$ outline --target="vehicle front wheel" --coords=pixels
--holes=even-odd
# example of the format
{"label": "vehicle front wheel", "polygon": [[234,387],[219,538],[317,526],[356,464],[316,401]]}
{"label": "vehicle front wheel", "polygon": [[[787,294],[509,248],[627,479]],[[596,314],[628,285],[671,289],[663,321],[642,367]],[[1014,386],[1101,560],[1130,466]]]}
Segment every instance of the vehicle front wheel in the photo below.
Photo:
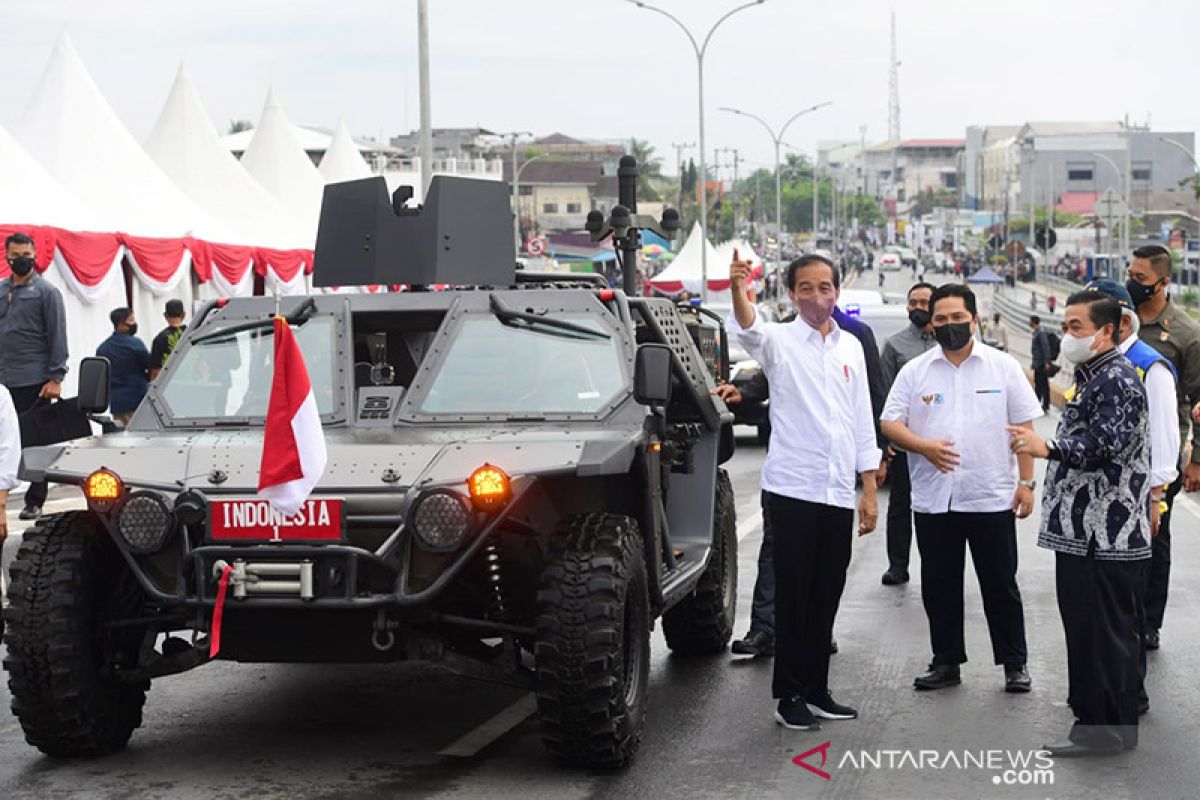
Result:
{"label": "vehicle front wheel", "polygon": [[537,702],[544,744],[553,757],[587,767],[613,768],[625,765],[639,746],[644,726],[650,655],[650,608],[642,542],[635,519],[611,514],[589,514],[572,519],[557,535],[542,574],[537,599],[535,656],[537,679]]}
{"label": "vehicle front wheel", "polygon": [[11,567],[6,658],[13,712],[21,724],[27,741],[48,755],[59,757],[100,756],[122,750],[141,721],[148,680],[124,682],[114,676],[114,666],[135,657],[141,634],[136,628],[108,629],[107,621],[138,616],[143,599],[141,590],[98,519],[86,512],[70,512],[45,518],[35,528],[27,530]]}

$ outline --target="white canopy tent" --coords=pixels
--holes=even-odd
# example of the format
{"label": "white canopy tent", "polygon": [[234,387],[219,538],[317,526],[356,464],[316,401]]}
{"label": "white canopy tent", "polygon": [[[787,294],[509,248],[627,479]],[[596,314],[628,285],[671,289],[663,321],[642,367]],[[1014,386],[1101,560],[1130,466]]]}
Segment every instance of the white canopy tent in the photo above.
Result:
{"label": "white canopy tent", "polygon": [[295,136],[278,98],[273,89],[268,91],[263,111],[250,142],[241,160],[241,164],[284,208],[288,209],[308,238],[299,246],[310,247],[314,244],[325,182]]}
{"label": "white canopy tent", "polygon": [[36,162],[6,130],[0,127],[0,173],[4,178],[0,185],[0,224],[48,225],[77,230],[104,230],[107,226],[101,216],[91,211],[52,175]]}
{"label": "white canopy tent", "polygon": [[729,261],[721,263],[717,252],[703,235],[698,221],[693,227],[686,241],[674,259],[664,271],[650,280],[651,286],[659,291],[671,294],[675,294],[685,289],[692,294],[699,294],[701,287],[701,273],[702,269],[701,254],[702,249],[707,251],[709,289],[722,290],[727,289]]}
{"label": "white canopy tent", "polygon": [[258,183],[221,143],[220,138],[185,67],[181,65],[164,107],[146,144],[146,151],[158,165],[195,203],[227,225],[235,243],[287,248],[311,246],[311,241],[306,242],[304,233],[280,203]]}
{"label": "white canopy tent", "polygon": [[333,183],[368,178],[373,174],[359,151],[343,119],[338,125],[331,142],[320,163],[319,171],[326,183]]}
{"label": "white canopy tent", "polygon": [[229,236],[226,228],[196,206],[157,166],[119,120],[88,73],[65,31],[59,38],[22,118],[12,132],[28,152],[89,208],[102,209],[107,219],[117,230],[144,236],[200,236],[223,241]]}

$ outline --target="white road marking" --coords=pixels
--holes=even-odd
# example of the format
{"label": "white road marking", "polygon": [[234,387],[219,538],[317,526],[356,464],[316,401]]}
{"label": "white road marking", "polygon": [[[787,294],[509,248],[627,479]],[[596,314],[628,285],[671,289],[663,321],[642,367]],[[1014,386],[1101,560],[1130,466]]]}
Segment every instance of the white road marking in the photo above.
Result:
{"label": "white road marking", "polygon": [[536,711],[536,699],[533,693],[526,693],[511,705],[446,747],[439,751],[439,755],[457,757],[472,757],[522,722]]}

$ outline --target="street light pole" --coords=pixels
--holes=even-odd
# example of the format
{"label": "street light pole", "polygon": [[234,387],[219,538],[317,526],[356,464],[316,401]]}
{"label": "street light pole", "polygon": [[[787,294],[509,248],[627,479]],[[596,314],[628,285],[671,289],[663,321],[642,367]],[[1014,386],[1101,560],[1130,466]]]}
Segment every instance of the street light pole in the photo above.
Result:
{"label": "street light pole", "polygon": [[[721,110],[754,120],[766,129],[774,144],[775,176],[776,233],[781,257],[782,255],[782,238],[784,229],[781,212],[781,172],[780,149],[783,143],[783,137],[791,124],[800,117],[824,107],[831,105],[833,101],[826,101],[797,112],[785,121],[778,133],[761,117],[735,108],[721,106]],[[815,236],[815,213],[814,215],[814,238]]]}
{"label": "street light pole", "polygon": [[532,132],[524,131],[516,131],[498,134],[501,138],[509,138],[511,142],[511,162],[512,184],[511,188],[513,217],[513,231],[515,252],[519,254],[521,247],[521,243],[519,223],[519,196],[517,182],[518,169],[517,160],[517,139],[522,136],[531,136]]}
{"label": "street light pole", "polygon": [[420,129],[419,142],[421,165],[422,203],[429,188],[433,170],[433,153],[430,99],[429,42],[428,21],[428,0],[418,0],[418,18],[420,102]]}
{"label": "street light pole", "polygon": [[519,231],[519,177],[521,173],[532,162],[550,155],[547,153],[538,154],[529,158],[522,163],[519,168],[516,165],[515,145],[514,147],[513,156],[513,184],[512,188],[514,200],[514,231],[516,242],[516,251],[519,255],[521,248],[521,243]]}
{"label": "street light pole", "polygon": [[[1118,185],[1122,187],[1122,195],[1127,209],[1130,202],[1128,187],[1124,185],[1124,177],[1120,168],[1115,161],[1102,153],[1095,151],[1090,151],[1091,155],[1101,158],[1111,167],[1118,180]],[[1109,243],[1110,256],[1112,248],[1112,231],[1107,231]],[[1123,226],[1128,226],[1128,217],[1123,218]],[[1117,244],[1121,246],[1120,239]],[[1111,224],[1111,218],[1106,218],[1108,219]]]}
{"label": "street light pole", "polygon": [[[707,169],[705,151],[704,102],[704,57],[713,35],[719,26],[736,13],[745,9],[760,5],[767,0],[753,0],[738,6],[727,12],[714,23],[704,38],[703,43],[699,43],[686,25],[675,16],[662,9],[639,0],[626,0],[641,8],[666,16],[684,32],[692,46],[697,60],[698,82],[698,109],[699,125],[698,142],[700,163],[699,168],[699,176],[701,184],[700,197],[700,220],[702,236],[707,240]],[[707,247],[701,247],[701,302],[707,302],[708,293]]]}

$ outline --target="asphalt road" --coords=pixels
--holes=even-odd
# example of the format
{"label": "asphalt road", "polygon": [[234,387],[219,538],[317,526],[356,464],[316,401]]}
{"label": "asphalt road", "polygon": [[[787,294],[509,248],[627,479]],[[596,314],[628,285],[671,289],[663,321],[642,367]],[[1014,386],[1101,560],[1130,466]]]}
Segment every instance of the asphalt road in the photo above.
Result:
{"label": "asphalt road", "polygon": [[[29,748],[8,709],[7,689],[0,687],[0,798],[343,798],[418,797],[625,798],[656,797],[1005,798],[1192,798],[1200,784],[1200,695],[1194,677],[1200,669],[1200,653],[1191,645],[1200,635],[1200,506],[1185,500],[1176,511],[1174,573],[1162,650],[1151,654],[1149,686],[1152,702],[1138,750],[1106,761],[1058,762],[1046,773],[1004,771],[1009,759],[1025,757],[1045,741],[1060,738],[1067,730],[1065,649],[1055,602],[1052,555],[1035,547],[1036,518],[1020,523],[1021,569],[1034,689],[1028,696],[1004,694],[1000,669],[993,666],[977,586],[968,567],[966,605],[968,654],[963,686],[935,693],[916,693],[910,683],[930,658],[916,562],[912,584],[894,588],[879,585],[886,562],[883,531],[857,539],[836,633],[842,651],[833,658],[831,685],[837,697],[860,708],[860,720],[827,723],[820,733],[788,732],[773,723],[769,662],[719,656],[700,660],[671,657],[658,633],[654,634],[648,725],[633,765],[617,773],[593,773],[557,766],[544,755],[527,695],[411,666],[309,666],[216,664],[155,682],[146,704],[145,721],[126,751],[104,760],[56,761]],[[745,437],[729,467],[737,496],[739,536],[738,636],[747,628],[760,531],[757,482],[764,451]],[[827,743],[826,778],[793,763],[793,758]],[[1042,780],[1040,785],[1007,785],[1004,780]],[[819,750],[804,762],[822,769]],[[15,548],[15,537],[4,550],[5,565]],[[974,766],[991,757],[994,768]],[[1038,423],[1048,433],[1053,418]]]}

